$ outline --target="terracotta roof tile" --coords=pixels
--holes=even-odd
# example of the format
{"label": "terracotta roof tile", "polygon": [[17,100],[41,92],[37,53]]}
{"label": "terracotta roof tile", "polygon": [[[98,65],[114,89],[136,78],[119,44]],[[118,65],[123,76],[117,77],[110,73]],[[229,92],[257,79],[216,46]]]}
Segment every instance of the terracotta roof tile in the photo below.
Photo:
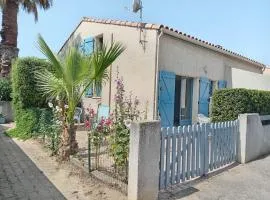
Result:
{"label": "terracotta roof tile", "polygon": [[142,23],[142,24],[138,22],[123,21],[119,20],[103,20],[92,18],[84,17],[82,21],[86,21],[90,22],[99,23],[109,24],[134,27],[139,27],[140,25],[141,24],[143,28],[147,29],[151,29],[158,30],[165,29],[176,33],[185,37],[187,37],[187,39],[192,41],[192,40],[200,42],[203,45],[210,45],[208,46],[215,49],[215,48],[222,52],[226,52],[232,55],[237,56],[241,58],[250,62],[255,63],[261,67],[263,67],[267,66],[254,60],[246,57],[239,54],[226,49],[219,45],[216,45],[211,43],[207,41],[202,40],[195,37],[179,31],[168,26],[166,26],[162,24]]}

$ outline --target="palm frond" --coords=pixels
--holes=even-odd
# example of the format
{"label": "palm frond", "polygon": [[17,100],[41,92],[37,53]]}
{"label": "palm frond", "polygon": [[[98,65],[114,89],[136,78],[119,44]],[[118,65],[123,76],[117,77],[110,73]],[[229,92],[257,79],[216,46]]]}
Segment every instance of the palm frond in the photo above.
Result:
{"label": "palm frond", "polygon": [[86,57],[82,55],[78,49],[74,48],[70,48],[67,52],[65,59],[65,73],[67,77],[67,80],[70,81],[75,84],[80,83],[85,79],[85,77],[89,75],[90,67],[90,60]]}
{"label": "palm frond", "polygon": [[[19,1],[22,6],[23,10],[24,10],[28,13],[33,13],[34,15],[35,21],[38,21],[38,11],[37,7],[39,6],[40,8],[45,10],[50,8],[52,5],[52,0],[19,0]],[[0,0],[3,1],[7,1],[5,0]]]}
{"label": "palm frond", "polygon": [[67,101],[69,107],[67,115],[67,120],[72,123],[75,109],[85,91],[87,87],[94,83],[97,87],[101,87],[104,81],[106,81],[109,77],[107,69],[117,58],[125,49],[120,43],[113,44],[109,49],[105,45],[99,50],[94,51],[92,55],[88,57],[81,54],[79,50],[75,48],[68,49],[62,62],[53,54],[49,47],[41,36],[39,34],[38,41],[38,46],[41,52],[47,57],[48,61],[52,64],[53,68],[52,72],[45,69],[39,69],[35,74],[37,85],[43,93],[45,95],[50,98],[54,98],[58,96],[64,96]]}
{"label": "palm frond", "polygon": [[65,84],[62,79],[55,77],[53,73],[50,72],[46,69],[39,70],[35,71],[35,77],[37,86],[40,90],[43,95],[49,98],[53,99],[57,97],[58,96],[66,96],[66,89]]}
{"label": "palm frond", "polygon": [[38,38],[38,40],[37,45],[40,51],[48,60],[52,65],[57,77],[59,78],[60,77],[63,75],[63,68],[59,60],[58,59],[51,50],[45,41],[39,33]]}
{"label": "palm frond", "polygon": [[122,44],[118,43],[113,43],[109,48],[105,45],[102,46],[100,50],[95,50],[90,57],[90,68],[88,81],[87,81],[83,90],[79,97],[81,98],[81,97],[85,91],[90,85],[94,83],[95,85],[99,86],[101,85],[109,79],[108,67],[124,52],[125,48]]}
{"label": "palm frond", "polygon": [[92,60],[91,64],[92,78],[96,81],[100,82],[101,80],[105,78],[105,81],[107,77],[108,78],[107,68],[122,54],[125,49],[120,43],[115,43],[110,46],[110,48],[107,48],[106,45],[103,45],[101,49],[102,50],[96,51],[94,52],[91,58]]}

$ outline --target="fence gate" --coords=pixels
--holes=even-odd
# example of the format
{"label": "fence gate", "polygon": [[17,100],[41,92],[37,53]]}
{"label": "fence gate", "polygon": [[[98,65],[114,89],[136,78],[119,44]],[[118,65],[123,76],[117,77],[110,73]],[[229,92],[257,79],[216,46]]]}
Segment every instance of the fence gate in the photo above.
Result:
{"label": "fence gate", "polygon": [[196,125],[179,127],[170,127],[161,129],[161,144],[160,167],[160,189],[164,189],[171,185],[184,182],[206,174],[233,162],[236,160],[236,144],[238,129],[238,120],[233,121],[214,123],[208,123],[200,125]]}

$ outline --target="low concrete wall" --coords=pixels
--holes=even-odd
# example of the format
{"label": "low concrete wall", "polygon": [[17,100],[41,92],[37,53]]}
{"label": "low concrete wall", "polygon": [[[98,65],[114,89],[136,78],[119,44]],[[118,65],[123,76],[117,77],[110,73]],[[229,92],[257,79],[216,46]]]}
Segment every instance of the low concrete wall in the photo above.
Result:
{"label": "low concrete wall", "polygon": [[[255,113],[253,114],[243,114],[239,115],[239,127],[238,156],[237,158],[239,163],[246,163],[250,161],[254,160],[266,154],[270,154],[270,116],[259,116],[259,114]],[[264,126],[262,123],[262,121],[266,122]]]}
{"label": "low concrete wall", "polygon": [[6,122],[10,122],[14,121],[14,116],[12,106],[12,102],[10,101],[0,101],[0,114],[1,112],[4,116],[6,120]]}
{"label": "low concrete wall", "polygon": [[130,141],[129,164],[128,189],[128,200],[155,200],[158,198],[159,184],[159,170],[160,148],[160,121],[152,121],[150,122],[140,122],[131,124]]}

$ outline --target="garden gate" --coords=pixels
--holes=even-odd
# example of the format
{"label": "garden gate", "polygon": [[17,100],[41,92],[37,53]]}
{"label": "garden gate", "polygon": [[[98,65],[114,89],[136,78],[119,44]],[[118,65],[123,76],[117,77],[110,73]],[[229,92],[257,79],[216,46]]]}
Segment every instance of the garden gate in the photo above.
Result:
{"label": "garden gate", "polygon": [[160,167],[160,189],[164,189],[171,185],[184,182],[200,176],[202,176],[212,171],[220,168],[236,161],[236,150],[238,127],[238,120],[235,121],[233,121],[214,123],[208,123],[200,125],[194,125],[179,127],[170,127],[161,129],[161,144]]}

